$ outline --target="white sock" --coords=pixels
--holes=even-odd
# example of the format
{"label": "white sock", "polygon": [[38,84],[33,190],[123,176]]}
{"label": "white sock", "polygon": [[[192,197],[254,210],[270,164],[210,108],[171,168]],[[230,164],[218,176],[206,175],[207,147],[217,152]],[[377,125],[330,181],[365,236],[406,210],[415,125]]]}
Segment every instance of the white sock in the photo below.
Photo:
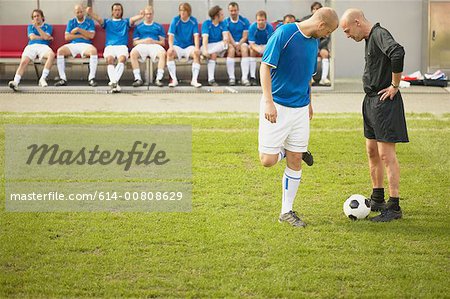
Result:
{"label": "white sock", "polygon": [[19,84],[21,80],[21,76],[17,74],[15,74],[13,81],[17,84]]}
{"label": "white sock", "polygon": [[139,69],[134,69],[133,71],[134,79],[137,80],[142,80],[141,74],[140,73],[140,69],[138,68]]}
{"label": "white sock", "polygon": [[67,81],[66,75],[65,72],[65,61],[64,56],[58,55],[57,58],[57,67],[60,79]]}
{"label": "white sock", "polygon": [[241,67],[242,77],[242,81],[247,80],[248,80],[248,77],[250,65],[250,58],[248,57],[244,57],[242,58],[241,59]]}
{"label": "white sock", "polygon": [[216,61],[212,60],[208,60],[207,69],[208,67],[208,81],[213,81],[214,79],[214,75],[216,63]]}
{"label": "white sock", "polygon": [[158,69],[157,72],[156,80],[162,80],[164,73],[164,69]]}
{"label": "white sock", "polygon": [[198,82],[198,78],[200,70],[200,64],[196,63],[193,63],[192,66],[192,81]]}
{"label": "white sock", "polygon": [[169,73],[170,77],[174,80],[177,80],[176,73],[176,66],[174,61],[169,61],[167,62],[167,66]]}
{"label": "white sock", "polygon": [[327,58],[323,59],[322,60],[322,70],[321,79],[324,80],[322,79],[327,79],[329,70],[329,59]]}
{"label": "white sock", "polygon": [[89,73],[88,80],[94,79],[96,75],[96,73],[98,62],[98,56],[96,55],[92,55],[90,56],[89,65]]}
{"label": "white sock", "polygon": [[284,172],[282,185],[283,189],[282,196],[282,206],[281,213],[283,214],[288,212],[293,209],[293,205],[298,188],[301,180],[302,170],[296,171],[286,167]]}
{"label": "white sock", "polygon": [[124,71],[124,63],[120,63],[120,61],[115,68],[116,76],[117,84],[120,79]]}
{"label": "white sock", "polygon": [[286,157],[285,153],[285,149],[283,148],[281,148],[281,150],[278,155],[278,161],[276,162],[279,162]]}
{"label": "white sock", "polygon": [[42,73],[41,78],[46,79],[48,76],[50,72],[50,70],[46,68],[44,68]]}
{"label": "white sock", "polygon": [[110,82],[115,83],[117,83],[116,74],[114,65],[109,64],[107,67],[107,71]]}
{"label": "white sock", "polygon": [[231,57],[227,57],[226,63],[227,69],[227,71],[229,79],[235,79],[235,59]]}
{"label": "white sock", "polygon": [[256,58],[254,57],[250,57],[250,77],[252,78],[256,78]]}

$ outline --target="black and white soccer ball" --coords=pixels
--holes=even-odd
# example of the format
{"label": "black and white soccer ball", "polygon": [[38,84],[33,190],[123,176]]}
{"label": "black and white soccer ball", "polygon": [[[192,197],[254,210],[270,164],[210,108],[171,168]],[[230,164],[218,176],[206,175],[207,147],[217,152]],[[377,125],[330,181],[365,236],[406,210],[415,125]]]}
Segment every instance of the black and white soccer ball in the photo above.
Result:
{"label": "black and white soccer ball", "polygon": [[369,214],[371,209],[370,208],[370,202],[365,196],[357,194],[352,194],[344,203],[343,208],[345,215],[351,219],[352,220],[362,219],[366,218]]}

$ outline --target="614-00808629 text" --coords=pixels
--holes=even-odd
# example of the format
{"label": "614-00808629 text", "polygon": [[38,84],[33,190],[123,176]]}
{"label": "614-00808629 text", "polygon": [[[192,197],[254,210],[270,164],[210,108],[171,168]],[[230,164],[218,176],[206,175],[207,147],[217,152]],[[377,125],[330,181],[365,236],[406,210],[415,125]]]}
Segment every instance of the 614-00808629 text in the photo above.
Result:
{"label": "614-00808629 text", "polygon": [[72,193],[66,194],[62,192],[52,192],[40,193],[35,192],[27,193],[11,193],[8,200],[15,201],[117,201],[121,200],[130,201],[181,201],[183,198],[183,191],[127,191],[123,192],[111,191],[96,191],[88,193]]}

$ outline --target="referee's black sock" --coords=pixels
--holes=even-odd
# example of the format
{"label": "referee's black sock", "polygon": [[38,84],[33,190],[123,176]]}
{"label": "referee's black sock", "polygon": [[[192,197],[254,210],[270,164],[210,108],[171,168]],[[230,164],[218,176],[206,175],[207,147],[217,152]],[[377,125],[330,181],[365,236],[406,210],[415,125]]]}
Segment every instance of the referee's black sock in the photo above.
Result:
{"label": "referee's black sock", "polygon": [[384,201],[384,188],[373,188],[373,193],[372,191],[371,199],[375,201],[376,202],[380,203]]}
{"label": "referee's black sock", "polygon": [[389,209],[397,211],[400,210],[399,201],[399,197],[389,197],[389,199],[386,206],[388,210]]}

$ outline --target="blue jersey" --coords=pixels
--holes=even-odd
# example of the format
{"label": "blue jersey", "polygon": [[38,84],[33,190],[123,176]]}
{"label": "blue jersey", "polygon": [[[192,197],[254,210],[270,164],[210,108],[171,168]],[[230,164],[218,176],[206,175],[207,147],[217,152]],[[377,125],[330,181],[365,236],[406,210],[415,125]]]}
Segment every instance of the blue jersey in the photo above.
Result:
{"label": "blue jersey", "polygon": [[184,49],[190,46],[194,45],[194,35],[199,34],[198,27],[198,22],[196,18],[190,16],[188,20],[185,22],[181,20],[180,15],[173,18],[168,31],[168,34],[174,36],[174,45],[178,46]]}
{"label": "blue jersey", "polygon": [[130,20],[127,18],[124,19],[104,19],[103,27],[106,32],[106,41],[105,46],[119,45],[123,45],[128,46],[128,37],[130,26]]}
{"label": "blue jersey", "polygon": [[286,24],[277,29],[268,42],[261,62],[271,65],[272,91],[274,102],[287,107],[302,107],[307,106],[310,102],[310,81],[317,67],[318,44],[318,39],[310,37],[306,37],[299,29],[295,23],[290,24]]}
{"label": "blue jersey", "polygon": [[235,22],[230,18],[232,17],[228,17],[225,21],[227,23],[228,29],[235,42],[239,42],[242,38],[243,34],[244,31],[248,31],[249,29],[250,23],[248,19],[239,15],[237,21]]}
{"label": "blue jersey", "polygon": [[133,40],[150,38],[156,41],[159,41],[161,37],[165,38],[166,35],[163,26],[158,23],[154,22],[150,24],[146,24],[145,22],[142,22],[135,28],[133,34]]}
{"label": "blue jersey", "polygon": [[[77,18],[72,18],[68,23],[66,29],[66,33],[69,33],[74,29],[78,27],[84,30],[91,32],[95,32],[95,25],[93,20],[87,18],[86,17],[82,23],[78,22]],[[92,40],[88,40],[83,38],[76,38],[71,41],[71,43],[88,43],[92,44]],[[82,35],[78,33],[77,33],[76,35]]]}
{"label": "blue jersey", "polygon": [[254,43],[258,45],[263,45],[267,44],[268,41],[274,31],[272,25],[268,23],[267,22],[265,28],[261,30],[257,28],[257,24],[255,21],[249,28],[249,34],[248,39],[249,43]]}
{"label": "blue jersey", "polygon": [[213,24],[211,20],[206,20],[202,25],[202,35],[208,35],[208,42],[210,43],[214,43],[222,41],[223,39],[222,33],[224,32],[228,32],[227,26],[225,22],[223,21],[219,23],[216,25]]}
{"label": "blue jersey", "polygon": [[[31,34],[33,34],[37,36],[41,36],[40,35],[37,29],[32,25],[28,25],[27,30],[27,35],[29,38]],[[28,45],[37,44],[39,44],[50,45],[51,40],[29,40]],[[46,33],[50,35],[52,35],[53,29],[51,25],[44,23],[40,28]]]}

